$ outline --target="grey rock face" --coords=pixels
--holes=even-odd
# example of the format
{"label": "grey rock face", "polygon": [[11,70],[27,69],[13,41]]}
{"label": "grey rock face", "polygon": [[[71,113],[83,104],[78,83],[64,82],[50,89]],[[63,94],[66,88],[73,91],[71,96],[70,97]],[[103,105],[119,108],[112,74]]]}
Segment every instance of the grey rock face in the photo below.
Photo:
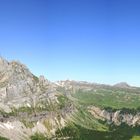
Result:
{"label": "grey rock face", "polygon": [[[40,76],[39,78],[32,74],[27,67],[19,62],[15,61],[9,62],[6,60],[2,58],[0,58],[0,111],[4,112],[5,115],[1,114],[0,115],[0,136],[3,136],[14,140],[29,139],[30,136],[37,132],[42,133],[54,134],[55,130],[59,127],[61,127],[65,125],[65,120],[60,115],[59,120],[57,113],[50,112],[46,110],[40,110],[44,108],[47,109],[47,105],[50,106],[50,104],[57,104],[58,100],[57,99],[56,94],[58,94],[54,84],[48,81],[44,76]],[[27,109],[29,110],[15,112],[19,115],[15,114],[8,117],[6,113],[12,113],[13,109],[15,110],[19,110],[20,108]],[[29,123],[34,122],[32,128],[26,127],[23,121],[23,120],[28,122]],[[45,120],[47,124],[47,125],[52,128],[46,128],[45,124],[44,126]],[[35,111],[39,108],[39,112]],[[30,113],[32,114],[27,114]]]}
{"label": "grey rock face", "polygon": [[127,113],[121,113],[121,110],[118,110],[114,112],[109,112],[106,110],[98,108],[100,107],[91,106],[89,108],[88,106],[88,111],[96,118],[101,120],[106,121],[110,123],[114,123],[115,125],[119,125],[123,123],[125,123],[129,125],[129,126],[133,126],[140,125],[140,113],[135,114]]}
{"label": "grey rock face", "polygon": [[0,58],[0,100],[2,104],[3,102],[3,106],[1,106],[0,105],[1,109],[5,110],[4,105],[7,106],[11,107],[13,106],[17,108],[24,105],[28,103],[31,104],[33,104],[30,102],[39,102],[39,97],[43,96],[46,98],[48,97],[47,94],[49,95],[49,94],[51,90],[51,95],[53,98],[54,101],[56,99],[54,93],[55,95],[55,90],[51,85],[51,83],[42,76],[39,77],[39,78],[35,76],[31,73],[27,67],[19,62],[15,61],[9,62],[6,60],[2,58]]}

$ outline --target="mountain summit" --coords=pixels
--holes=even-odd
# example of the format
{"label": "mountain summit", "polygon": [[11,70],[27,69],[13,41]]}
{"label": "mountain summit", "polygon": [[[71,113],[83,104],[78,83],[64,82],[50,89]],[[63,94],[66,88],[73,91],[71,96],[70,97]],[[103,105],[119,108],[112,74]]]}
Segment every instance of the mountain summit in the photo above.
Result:
{"label": "mountain summit", "polygon": [[130,88],[131,87],[128,83],[124,82],[122,82],[115,84],[114,87],[125,88]]}

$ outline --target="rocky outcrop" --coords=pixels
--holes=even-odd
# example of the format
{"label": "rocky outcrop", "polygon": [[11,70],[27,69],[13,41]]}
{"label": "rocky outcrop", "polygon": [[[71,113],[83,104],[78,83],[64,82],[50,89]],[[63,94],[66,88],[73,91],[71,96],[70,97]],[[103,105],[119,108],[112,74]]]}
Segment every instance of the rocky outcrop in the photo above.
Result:
{"label": "rocky outcrop", "polygon": [[59,93],[56,88],[56,85],[47,80],[44,76],[37,77],[31,73],[27,67],[19,62],[15,61],[9,62],[6,60],[2,58],[0,58],[0,136],[3,136],[8,138],[11,140],[20,140],[29,139],[30,136],[36,133],[41,133],[49,135],[53,135],[57,129],[62,127],[65,125],[66,119],[66,118],[70,116],[71,110],[65,113],[65,107],[64,110],[59,110],[59,101],[57,100]]}
{"label": "rocky outcrop", "polygon": [[23,140],[30,139],[30,136],[34,135],[36,133],[41,133],[45,135],[50,136],[54,135],[56,130],[59,128],[60,129],[65,126],[65,121],[62,117],[58,119],[57,116],[53,115],[55,116],[50,116],[46,118],[44,118],[40,120],[38,118],[38,121],[33,123],[28,124],[30,123],[24,124],[27,122],[23,122],[18,120],[4,122],[0,122],[0,136],[6,137],[7,138],[11,140]]}
{"label": "rocky outcrop", "polygon": [[109,124],[112,123],[116,125],[121,125],[122,123],[126,123],[127,125],[132,126],[140,125],[140,112],[136,113],[132,113],[124,112],[121,110],[109,111],[104,109],[98,108],[100,107],[91,106],[89,108],[88,106],[88,111],[97,119],[104,121],[105,121]]}
{"label": "rocky outcrop", "polygon": [[115,83],[114,87],[123,88],[131,88],[131,86],[125,82],[121,82],[116,84]]}
{"label": "rocky outcrop", "polygon": [[[9,110],[10,112],[10,108],[13,107],[17,108],[29,104],[33,104],[33,102],[36,102],[36,105],[39,101],[41,97],[42,98],[45,100],[48,100],[49,93],[51,92],[51,96],[54,98],[49,98],[49,100],[56,100],[55,96],[56,92],[56,89],[52,87],[52,84],[42,76],[39,77],[39,78],[32,74],[27,67],[19,62],[15,61],[9,62],[6,60],[2,58],[0,58],[0,99],[1,105],[0,103],[0,108],[7,111]],[[9,109],[8,108],[9,105]]]}

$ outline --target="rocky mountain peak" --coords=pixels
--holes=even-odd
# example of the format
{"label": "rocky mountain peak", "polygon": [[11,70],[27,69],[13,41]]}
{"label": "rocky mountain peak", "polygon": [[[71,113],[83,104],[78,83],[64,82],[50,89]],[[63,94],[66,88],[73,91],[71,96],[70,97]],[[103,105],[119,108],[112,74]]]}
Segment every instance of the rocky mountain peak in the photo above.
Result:
{"label": "rocky mountain peak", "polygon": [[6,69],[8,65],[9,64],[7,60],[6,60],[1,57],[0,58],[0,72]]}
{"label": "rocky mountain peak", "polygon": [[115,84],[114,87],[125,88],[130,88],[131,87],[128,83],[124,82],[122,82]]}
{"label": "rocky mountain peak", "polygon": [[9,62],[6,60],[2,58],[0,58],[0,84],[4,86],[2,87],[6,87],[8,84],[17,86],[21,84],[22,85],[21,83],[26,83],[27,81],[31,81],[30,82],[34,80],[33,77],[33,75],[26,66],[17,61],[13,61]]}
{"label": "rocky mountain peak", "polygon": [[[31,73],[29,69],[23,64],[17,61],[13,61],[9,62],[6,60],[2,58],[0,58],[0,94],[2,98],[0,98],[0,100],[6,103],[10,103],[10,107],[11,105],[11,103],[16,106],[18,105],[19,106],[23,105],[26,102],[31,102],[29,101],[31,97],[42,93],[42,92],[46,93],[47,86],[49,86],[49,84],[47,80],[42,76],[39,78]],[[5,105],[3,105],[2,108],[5,109]],[[12,102],[14,101],[15,103],[13,104]],[[17,99],[18,97],[18,101]],[[0,107],[1,109],[1,105]]]}

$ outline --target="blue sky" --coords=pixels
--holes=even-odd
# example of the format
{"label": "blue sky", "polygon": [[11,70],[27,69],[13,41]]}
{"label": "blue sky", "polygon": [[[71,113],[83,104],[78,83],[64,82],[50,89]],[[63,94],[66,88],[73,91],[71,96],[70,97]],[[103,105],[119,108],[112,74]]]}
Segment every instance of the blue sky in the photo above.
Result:
{"label": "blue sky", "polygon": [[140,36],[140,0],[11,0],[0,0],[0,54],[8,60],[18,60],[27,65],[32,72],[37,75],[45,75],[46,78],[53,81],[66,79],[83,80],[100,83],[113,84],[118,82],[125,81],[133,85],[140,86]]}

